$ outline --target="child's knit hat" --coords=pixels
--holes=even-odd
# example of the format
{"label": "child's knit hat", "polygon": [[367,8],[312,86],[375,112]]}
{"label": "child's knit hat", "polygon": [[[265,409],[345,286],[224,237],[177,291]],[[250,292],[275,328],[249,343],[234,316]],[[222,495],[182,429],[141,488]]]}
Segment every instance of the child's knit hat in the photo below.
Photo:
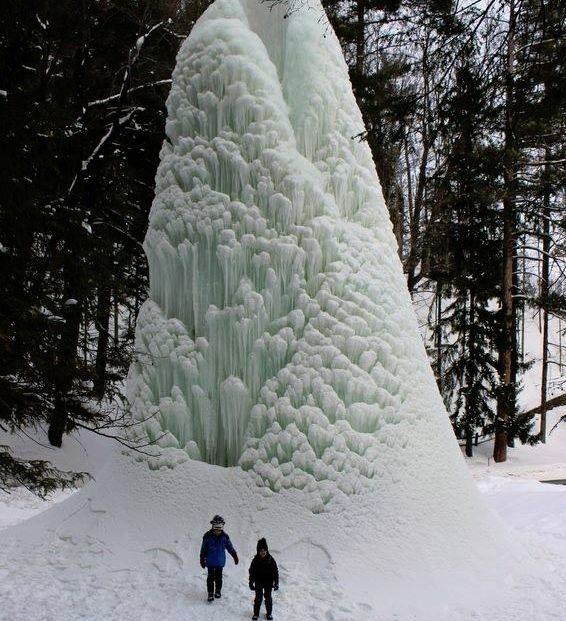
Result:
{"label": "child's knit hat", "polygon": [[265,538],[260,538],[257,543],[257,552],[259,553],[261,549],[268,551],[268,546]]}
{"label": "child's knit hat", "polygon": [[223,529],[225,522],[221,515],[215,515],[210,522],[213,528],[216,528]]}

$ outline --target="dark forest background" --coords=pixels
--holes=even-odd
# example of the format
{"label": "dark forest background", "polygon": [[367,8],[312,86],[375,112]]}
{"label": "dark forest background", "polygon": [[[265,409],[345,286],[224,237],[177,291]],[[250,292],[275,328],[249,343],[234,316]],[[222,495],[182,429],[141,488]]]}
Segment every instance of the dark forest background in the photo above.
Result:
{"label": "dark forest background", "polygon": [[[513,441],[546,441],[546,410],[566,402],[562,394],[549,398],[549,365],[554,363],[554,344],[549,337],[549,320],[566,316],[566,3],[560,0],[323,0],[328,17],[341,42],[367,130],[361,138],[370,144],[391,216],[411,294],[428,303],[429,356],[456,433],[470,456],[477,438],[494,437],[494,459],[503,462]],[[0,428],[7,432],[42,426],[53,446],[61,446],[65,435],[81,425],[104,434],[117,424],[127,425],[120,396],[133,351],[135,320],[147,290],[147,265],[142,249],[165,122],[165,103],[178,48],[209,0],[4,0],[0,7],[0,351]],[[0,487],[21,483],[40,494],[75,482],[75,475],[58,472],[44,462],[21,460],[0,446]],[[521,377],[528,364],[523,355],[524,317],[536,311],[542,335],[540,406],[528,412],[519,411],[517,400]],[[289,12],[309,4],[307,0],[289,0]]]}

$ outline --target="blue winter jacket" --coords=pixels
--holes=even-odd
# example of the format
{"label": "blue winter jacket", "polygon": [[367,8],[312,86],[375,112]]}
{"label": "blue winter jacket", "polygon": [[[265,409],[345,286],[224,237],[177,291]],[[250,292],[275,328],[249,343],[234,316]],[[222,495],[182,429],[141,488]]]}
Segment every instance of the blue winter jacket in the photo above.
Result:
{"label": "blue winter jacket", "polygon": [[216,568],[225,566],[226,560],[225,549],[233,556],[237,554],[227,533],[223,532],[217,535],[210,530],[204,534],[201,547],[200,556],[205,561],[206,567]]}

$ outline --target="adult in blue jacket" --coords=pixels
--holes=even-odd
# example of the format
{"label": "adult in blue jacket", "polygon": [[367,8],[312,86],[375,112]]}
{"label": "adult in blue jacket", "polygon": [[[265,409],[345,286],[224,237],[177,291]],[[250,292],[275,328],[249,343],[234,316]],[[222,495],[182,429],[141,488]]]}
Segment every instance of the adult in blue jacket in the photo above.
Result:
{"label": "adult in blue jacket", "polygon": [[232,544],[228,535],[224,530],[225,521],[221,516],[215,515],[211,522],[212,528],[204,534],[200,552],[200,563],[203,568],[208,568],[207,583],[208,601],[211,602],[216,598],[221,598],[222,580],[222,572],[226,562],[226,558],[225,549],[229,552],[233,558],[236,565],[239,561],[237,553]]}

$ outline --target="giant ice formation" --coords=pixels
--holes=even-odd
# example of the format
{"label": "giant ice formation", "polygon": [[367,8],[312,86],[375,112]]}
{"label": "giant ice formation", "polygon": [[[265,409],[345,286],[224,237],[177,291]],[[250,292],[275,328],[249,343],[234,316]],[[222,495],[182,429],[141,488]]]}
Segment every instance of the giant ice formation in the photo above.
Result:
{"label": "giant ice formation", "polygon": [[151,439],[165,449],[166,460],[179,455],[248,471],[259,486],[302,491],[312,509],[319,512],[354,494],[361,494],[401,480],[403,472],[422,480],[433,474],[437,480],[461,471],[460,457],[419,335],[387,211],[368,145],[357,137],[365,130],[354,98],[339,43],[330,28],[321,21],[322,9],[317,1],[284,19],[282,9],[270,10],[258,0],[218,0],[204,14],[180,50],[168,104],[168,119],[145,246],[150,268],[150,294],[139,315],[137,330],[137,360],[130,372],[129,392],[133,415]]}
{"label": "giant ice formation", "polygon": [[[202,533],[214,513],[223,513],[242,559],[252,557],[258,536],[267,536],[281,569],[283,588],[275,607],[287,619],[453,621],[548,619],[564,608],[560,548],[550,551],[522,539],[519,548],[483,506],[456,445],[421,342],[368,145],[354,138],[363,130],[338,42],[320,21],[318,0],[308,0],[316,10],[295,12],[287,20],[255,0],[218,0],[202,17],[180,52],[169,103],[169,117],[146,244],[152,288],[136,325],[138,358],[130,373],[129,396],[136,425],[162,446],[148,462],[160,472],[148,471],[131,455],[112,450],[104,463],[95,444],[79,445],[97,467],[95,480],[49,511],[0,533],[1,616],[12,619],[58,619],[63,601],[66,618],[112,621],[167,621],[181,618],[239,620],[248,599],[246,563],[227,567],[229,598],[210,614],[198,561]],[[542,565],[534,572],[532,558]]]}

